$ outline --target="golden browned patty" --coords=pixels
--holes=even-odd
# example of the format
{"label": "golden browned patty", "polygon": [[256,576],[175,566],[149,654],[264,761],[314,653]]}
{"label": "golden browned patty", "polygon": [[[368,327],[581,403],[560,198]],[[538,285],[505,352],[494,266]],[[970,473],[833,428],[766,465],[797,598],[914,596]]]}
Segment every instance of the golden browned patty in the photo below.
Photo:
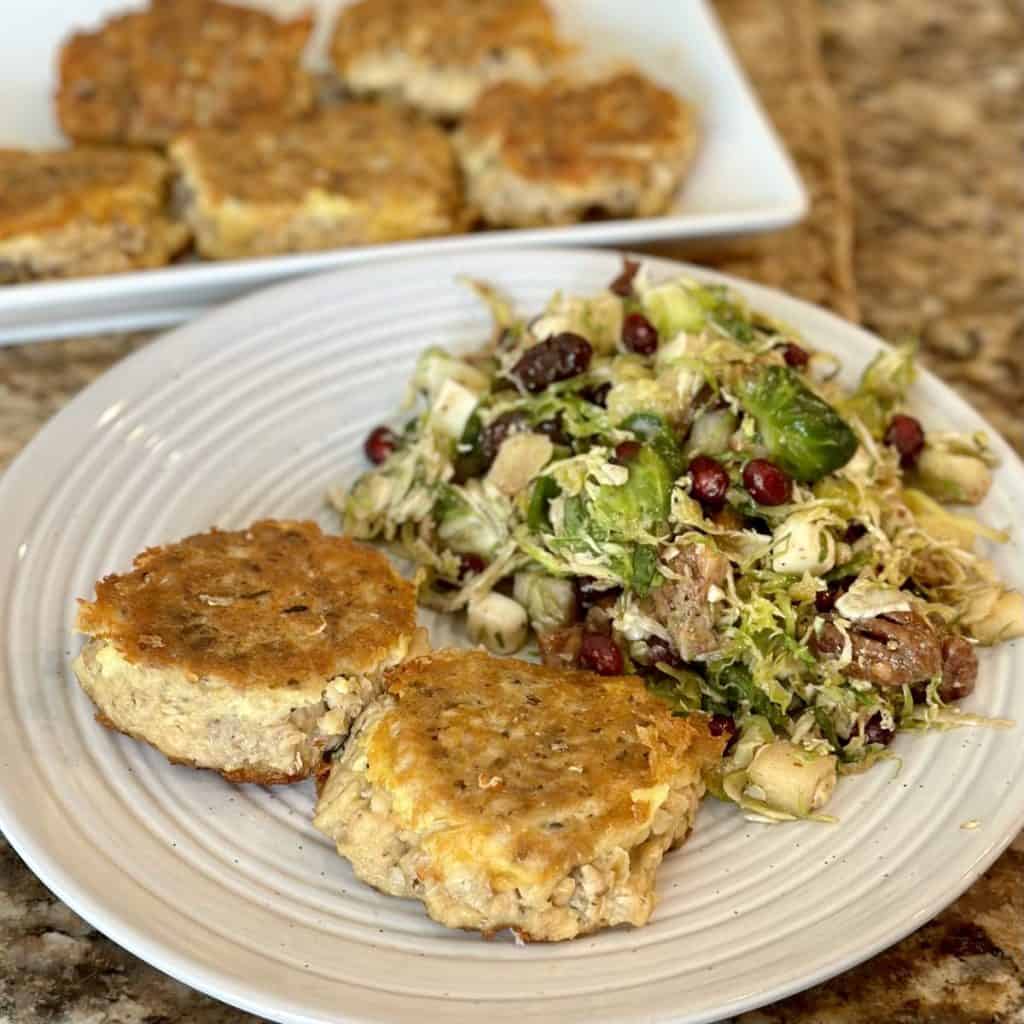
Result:
{"label": "golden browned patty", "polygon": [[635,677],[608,677],[493,657],[481,652],[446,650],[411,660],[387,674],[387,692],[372,702],[357,721],[322,790],[314,822],[351,862],[357,876],[386,893],[421,899],[430,915],[445,925],[491,932],[510,927],[531,940],[560,940],[619,923],[645,924],[653,909],[655,872],[666,850],[687,836],[703,791],[702,772],[721,752],[721,741],[711,738],[703,716],[677,717]]}
{"label": "golden browned patty", "polygon": [[621,72],[603,79],[581,84],[561,78],[541,86],[506,81],[483,92],[467,115],[455,140],[466,181],[467,199],[494,226],[523,226],[570,223],[596,212],[615,217],[649,216],[663,212],[672,201],[693,154],[698,134],[694,112],[686,103],[637,72]]}
{"label": "golden browned patty", "polygon": [[226,127],[253,113],[272,113],[286,118],[310,111],[314,97],[311,79],[299,65],[313,22],[308,13],[285,22],[250,8],[212,0],[152,0],[148,9],[114,17],[96,31],[76,33],[64,44],[60,56],[57,114],[63,131],[74,140],[163,145],[188,127]]}
{"label": "golden browned patty", "polygon": [[167,216],[170,165],[159,155],[122,149],[86,147],[67,150],[40,151],[0,149],[0,283],[128,270],[163,265],[188,242],[188,229]]}
{"label": "golden browned patty", "polygon": [[459,226],[461,214],[458,171],[448,138],[438,126],[382,104],[353,103],[324,111],[305,121],[286,123],[253,122],[234,132],[203,131],[185,135],[174,143],[170,152],[181,173],[188,217],[201,253],[209,258],[224,259],[382,242],[452,232]]}
{"label": "golden browned patty", "polygon": [[456,117],[465,111],[484,87],[504,79],[540,80],[565,49],[557,35],[554,18],[543,0],[371,0],[361,0],[342,10],[334,31],[330,55],[341,79],[357,95],[389,95],[435,116]]}
{"label": "golden browned patty", "polygon": [[416,638],[415,587],[398,576],[384,556],[347,538],[324,535],[314,523],[266,520],[240,531],[212,531],[140,553],[130,573],[108,576],[97,584],[95,601],[81,601],[76,628],[92,637],[73,666],[80,682],[96,705],[102,722],[157,747],[172,760],[216,770],[235,781],[284,782],[304,778],[314,771],[324,751],[339,743],[357,713],[380,688],[379,671],[402,660]]}

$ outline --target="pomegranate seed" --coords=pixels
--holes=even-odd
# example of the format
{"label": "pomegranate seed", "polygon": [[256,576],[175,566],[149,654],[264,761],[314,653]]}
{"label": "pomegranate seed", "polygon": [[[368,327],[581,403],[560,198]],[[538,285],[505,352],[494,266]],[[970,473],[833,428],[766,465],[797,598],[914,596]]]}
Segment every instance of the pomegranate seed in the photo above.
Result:
{"label": "pomegranate seed", "polygon": [[600,633],[588,632],[583,634],[579,657],[580,666],[585,669],[603,675],[618,675],[622,673],[624,665],[622,654],[619,648],[611,638]]}
{"label": "pomegranate seed", "polygon": [[460,555],[460,579],[472,575],[476,575],[481,573],[487,568],[487,563],[480,555],[470,553]]}
{"label": "pomegranate seed", "polygon": [[657,350],[659,342],[658,331],[642,313],[634,312],[625,317],[620,335],[626,349],[637,354],[645,356],[651,355]]}
{"label": "pomegranate seed", "polygon": [[766,506],[777,506],[785,503],[791,498],[792,482],[789,476],[779,467],[765,459],[752,459],[744,466],[742,477],[744,486],[757,503]]}
{"label": "pomegranate seed", "polygon": [[730,716],[722,714],[713,714],[709,720],[708,724],[708,728],[711,735],[716,737],[726,734],[730,736],[735,735],[737,728],[734,719]]}
{"label": "pomegranate seed", "polygon": [[622,271],[609,285],[610,291],[623,298],[629,298],[633,293],[633,281],[640,268],[640,262],[624,258]]}
{"label": "pomegranate seed", "polygon": [[701,455],[694,458],[689,465],[689,472],[691,479],[690,495],[706,509],[712,511],[719,509],[724,505],[730,481],[727,471],[717,460],[708,456]]}
{"label": "pomegranate seed", "polygon": [[887,728],[882,725],[880,713],[876,713],[865,725],[864,733],[865,741],[869,743],[880,744],[887,747],[895,737],[895,730]]}
{"label": "pomegranate seed", "polygon": [[788,343],[783,350],[783,357],[786,364],[793,368],[803,368],[809,361],[810,357],[806,350],[799,346],[793,343]]}
{"label": "pomegranate seed", "polygon": [[642,450],[642,445],[636,441],[627,440],[620,443],[615,447],[614,454],[615,461],[621,464],[626,464],[636,459]]}
{"label": "pomegranate seed", "polygon": [[900,464],[905,468],[912,466],[917,460],[924,446],[925,438],[923,429],[918,419],[902,414],[894,415],[889,424],[884,437],[885,443],[895,447],[900,456]]}
{"label": "pomegranate seed", "polygon": [[398,437],[393,430],[386,426],[378,426],[368,435],[364,443],[364,450],[368,459],[375,464],[381,464],[394,452],[398,445]]}

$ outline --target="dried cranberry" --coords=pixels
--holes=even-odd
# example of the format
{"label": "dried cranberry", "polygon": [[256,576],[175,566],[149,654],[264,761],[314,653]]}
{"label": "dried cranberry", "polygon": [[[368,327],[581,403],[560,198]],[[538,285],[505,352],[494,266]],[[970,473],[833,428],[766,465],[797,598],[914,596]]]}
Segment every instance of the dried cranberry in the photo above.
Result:
{"label": "dried cranberry", "polygon": [[620,297],[627,298],[633,294],[633,281],[640,268],[640,262],[624,258],[622,272],[609,284],[609,290]]}
{"label": "dried cranberry", "polygon": [[620,464],[626,464],[635,460],[639,455],[642,449],[642,445],[638,441],[628,440],[619,443],[615,448],[614,453],[614,460]]}
{"label": "dried cranberry", "polygon": [[651,355],[657,350],[659,342],[658,331],[642,313],[634,312],[625,317],[621,331],[621,336],[624,347],[628,350],[637,354],[645,356]]}
{"label": "dried cranberry", "polygon": [[792,482],[787,473],[770,461],[758,458],[750,460],[744,467],[742,474],[744,486],[757,503],[766,506],[777,506],[785,503],[791,498]]}
{"label": "dried cranberry", "polygon": [[565,432],[560,412],[556,417],[539,422],[533,428],[534,432],[539,433],[549,438],[554,445],[568,446],[571,442],[570,437]]}
{"label": "dried cranberry", "polygon": [[624,665],[622,653],[619,648],[611,638],[599,633],[588,632],[583,635],[580,649],[579,660],[580,666],[585,669],[603,675],[618,675],[622,673]]}
{"label": "dried cranberry", "polygon": [[608,381],[583,388],[579,393],[585,401],[603,408],[606,407],[608,394],[613,386]]}
{"label": "dried cranberry", "polygon": [[900,456],[900,464],[905,468],[912,466],[917,460],[924,446],[925,438],[923,429],[918,419],[902,414],[892,416],[884,437],[885,443],[895,447]]}
{"label": "dried cranberry", "polygon": [[783,357],[786,364],[791,367],[798,369],[806,366],[810,358],[808,352],[801,347],[793,343],[788,343],[783,350]]}
{"label": "dried cranberry", "polygon": [[866,724],[864,730],[864,737],[866,742],[887,746],[891,743],[895,736],[895,730],[887,727],[883,726],[880,713],[876,713]]}
{"label": "dried cranberry", "polygon": [[722,714],[713,714],[708,721],[708,728],[711,735],[717,737],[723,735],[733,736],[737,731],[737,727],[734,719],[730,716]]}
{"label": "dried cranberry", "polygon": [[712,511],[719,509],[724,505],[730,481],[726,469],[716,460],[708,456],[700,455],[691,460],[688,471],[691,478],[690,495],[706,509]]}
{"label": "dried cranberry", "polygon": [[368,459],[375,464],[382,464],[397,448],[399,439],[396,433],[387,426],[378,426],[368,435],[364,443],[364,450]]}
{"label": "dried cranberry", "polygon": [[553,383],[584,373],[589,366],[593,353],[592,346],[585,338],[571,332],[562,332],[527,349],[517,362],[512,371],[528,392],[535,393],[543,390]]}
{"label": "dried cranberry", "polygon": [[498,416],[484,429],[481,441],[481,450],[487,465],[493,462],[501,446],[508,437],[514,434],[525,432],[529,430],[529,419],[525,412],[518,410],[510,410]]}
{"label": "dried cranberry", "polygon": [[471,575],[477,575],[483,572],[487,568],[487,563],[481,556],[471,553],[467,553],[460,556],[460,579],[464,578]]}

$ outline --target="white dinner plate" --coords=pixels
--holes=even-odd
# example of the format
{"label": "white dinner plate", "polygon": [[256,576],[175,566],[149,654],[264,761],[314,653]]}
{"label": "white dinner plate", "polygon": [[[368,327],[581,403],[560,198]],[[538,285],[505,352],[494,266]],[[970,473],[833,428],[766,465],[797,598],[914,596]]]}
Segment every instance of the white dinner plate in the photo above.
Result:
{"label": "white dinner plate", "polygon": [[[800,219],[808,203],[798,175],[755,100],[706,0],[550,0],[569,38],[581,42],[600,64],[624,58],[638,64],[661,83],[694,102],[700,112],[702,138],[696,161],[671,209],[664,216],[543,229],[482,232],[428,240],[335,250],[331,252],[221,263],[188,262],[165,269],[59,282],[0,286],[0,344],[87,333],[160,327],[189,320],[206,307],[286,278],[379,258],[457,251],[467,253],[513,245],[568,244],[609,244],[741,234],[778,228]],[[92,28],[114,11],[143,5],[137,0],[36,0],[5,5],[0,40],[0,146],[49,146],[61,141],[52,110],[57,52],[62,41],[75,28]],[[346,0],[256,0],[254,4],[286,12],[309,6],[321,14],[309,57],[312,66],[322,66],[325,35],[334,9]]]}
{"label": "white dinner plate", "polygon": [[[773,1000],[849,967],[924,923],[976,879],[1020,828],[1024,817],[1024,745],[1019,728],[898,737],[894,749],[904,760],[843,781],[831,806],[840,824],[751,825],[733,806],[706,801],[691,840],[661,867],[656,915],[643,929],[620,928],[564,944],[524,946],[444,929],[430,922],[418,903],[385,897],[362,885],[311,825],[312,783],[273,789],[232,786],[213,775],[171,765],[150,749],[99,727],[68,666],[81,641],[71,634],[76,602],[102,574],[127,568],[137,550],[216,525],[235,529],[260,516],[312,517],[337,530],[323,497],[330,484],[351,481],[364,466],[360,443],[371,426],[396,415],[415,356],[426,345],[474,346],[488,335],[488,315],[457,274],[468,269],[513,295],[522,310],[538,310],[554,290],[594,292],[618,273],[618,257],[606,252],[535,250],[447,256],[359,268],[287,284],[216,311],[138,351],[89,387],[47,425],[0,481],[0,580],[0,828],[44,883],[100,930],[156,967],[231,1004],[286,1022],[630,1022],[703,1022]],[[755,305],[797,327],[817,346],[840,354],[851,376],[879,349],[877,339],[823,311],[765,288],[733,281]],[[1024,651],[1020,642],[981,652],[980,684],[966,705],[973,711],[1024,720]],[[992,439],[1003,464],[981,513],[990,524],[1016,524],[1024,504],[1024,468],[998,436]],[[984,421],[938,380],[923,372],[913,394],[928,423],[981,430]],[[1018,538],[994,555],[1006,579],[1024,584]],[[679,273],[680,265],[650,260],[656,275]],[[691,268],[699,279],[731,280]]]}

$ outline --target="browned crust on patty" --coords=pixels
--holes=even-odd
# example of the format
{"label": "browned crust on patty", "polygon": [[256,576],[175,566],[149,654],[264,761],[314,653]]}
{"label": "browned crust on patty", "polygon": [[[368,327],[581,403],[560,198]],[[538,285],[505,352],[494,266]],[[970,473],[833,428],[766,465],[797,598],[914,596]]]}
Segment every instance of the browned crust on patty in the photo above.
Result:
{"label": "browned crust on patty", "polygon": [[528,52],[540,62],[552,61],[564,48],[557,35],[555,21],[547,5],[541,0],[440,0],[426,3],[421,0],[362,0],[341,11],[332,37],[331,56],[336,66],[343,71],[349,63],[371,52],[399,51],[413,58],[437,64],[471,69],[480,62],[503,51],[518,50]]}
{"label": "browned crust on patty", "polygon": [[261,118],[247,121],[241,130],[226,132],[203,131],[186,134],[175,141],[170,151],[181,173],[186,217],[194,231],[197,247],[204,256],[217,259],[248,258],[283,252],[324,250],[352,244],[371,244],[454,232],[464,223],[458,167],[448,137],[438,126],[401,110],[379,104],[351,103],[300,122],[280,123]]}
{"label": "browned crust on patty", "polygon": [[[387,689],[396,702],[367,741],[370,780],[407,793],[410,816],[446,821],[459,843],[475,829],[515,835],[516,857],[523,862],[540,855],[548,872],[563,873],[589,855],[604,834],[633,826],[638,814],[636,791],[669,783],[687,764],[710,762],[720,754],[722,744],[709,735],[705,716],[678,717],[635,676],[613,677],[493,657],[481,651],[444,650],[406,661],[386,674]],[[601,813],[574,819],[572,811],[598,798]],[[541,825],[545,816],[571,822],[552,834]]]}
{"label": "browned crust on patty", "polygon": [[0,149],[0,284],[118,272],[164,265],[187,245],[191,233],[185,225],[169,216],[170,165],[162,157],[148,152],[87,146],[68,150],[28,150]]}
{"label": "browned crust on patty", "polygon": [[42,150],[0,149],[0,239],[63,227],[80,218],[100,224],[116,218],[136,221],[159,213],[165,208],[171,171],[169,163],[157,154],[115,148],[81,147],[67,150]]}
{"label": "browned crust on patty", "polygon": [[448,926],[490,932],[510,927],[534,941],[558,941],[619,924],[644,925],[655,904],[655,874],[665,852],[686,839],[704,791],[703,772],[720,756],[724,739],[711,737],[706,715],[677,716],[636,677],[610,677],[492,657],[480,651],[446,650],[407,661],[384,675],[389,690],[369,703],[355,724],[319,793],[314,823],[352,864],[356,876],[390,895],[421,899],[431,917]]}
{"label": "browned crust on patty", "polygon": [[204,203],[219,203],[228,200],[258,204],[302,204],[312,192],[355,199],[371,198],[382,204],[412,193],[438,196],[439,205],[450,208],[453,216],[458,200],[458,180],[454,157],[446,134],[434,124],[392,107],[368,103],[352,103],[320,112],[307,120],[283,124],[262,119],[248,121],[238,131],[192,131],[176,141],[172,151],[179,166],[201,188]]}
{"label": "browned crust on patty", "polygon": [[140,553],[130,573],[110,575],[97,584],[95,601],[80,601],[77,629],[113,644],[124,659],[147,667],[180,669],[197,681],[207,675],[238,687],[276,687],[322,681],[343,674],[372,672],[416,630],[415,588],[396,573],[384,555],[347,538],[324,535],[313,522],[263,520],[242,531],[212,531]]}
{"label": "browned crust on patty", "polygon": [[272,112],[285,117],[301,115],[313,108],[314,94],[310,78],[299,63],[314,21],[309,11],[286,22],[254,9],[212,0],[152,0],[148,10],[115,16],[95,31],[75,33],[61,49],[56,109],[61,127],[72,139],[161,145],[191,126],[227,126],[254,112]]}
{"label": "browned crust on patty", "polygon": [[692,148],[696,130],[694,111],[674,94],[635,71],[626,71],[586,84],[559,78],[541,86],[507,81],[491,87],[479,97],[463,122],[461,136],[466,148],[490,143],[506,169],[526,180],[568,186],[582,186],[598,175],[630,182],[644,181],[649,161],[684,159]]}

